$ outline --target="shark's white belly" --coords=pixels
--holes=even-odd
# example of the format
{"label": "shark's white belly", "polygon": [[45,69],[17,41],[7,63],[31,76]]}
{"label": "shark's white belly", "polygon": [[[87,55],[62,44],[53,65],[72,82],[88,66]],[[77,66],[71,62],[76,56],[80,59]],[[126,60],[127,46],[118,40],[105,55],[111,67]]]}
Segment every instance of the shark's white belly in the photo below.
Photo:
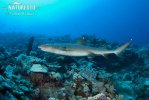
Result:
{"label": "shark's white belly", "polygon": [[72,56],[88,56],[90,54],[88,52],[82,51],[81,52],[75,51],[65,51],[59,50],[55,50],[51,53],[59,54],[59,55]]}

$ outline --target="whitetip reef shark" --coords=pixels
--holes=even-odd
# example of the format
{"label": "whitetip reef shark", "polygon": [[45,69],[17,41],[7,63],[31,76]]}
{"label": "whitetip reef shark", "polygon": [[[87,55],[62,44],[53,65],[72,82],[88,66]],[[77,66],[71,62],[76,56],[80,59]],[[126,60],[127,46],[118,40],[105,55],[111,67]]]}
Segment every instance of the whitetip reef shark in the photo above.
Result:
{"label": "whitetip reef shark", "polygon": [[60,55],[69,56],[74,56],[78,57],[85,56],[89,56],[93,55],[98,56],[98,55],[105,56],[110,54],[114,54],[118,56],[119,54],[127,48],[132,41],[132,40],[131,38],[128,42],[118,48],[114,50],[101,50],[97,48],[86,46],[78,44],[68,44],[62,43],[56,44],[58,43],[54,44],[49,44],[39,45],[38,48],[39,48],[43,51],[52,53]]}

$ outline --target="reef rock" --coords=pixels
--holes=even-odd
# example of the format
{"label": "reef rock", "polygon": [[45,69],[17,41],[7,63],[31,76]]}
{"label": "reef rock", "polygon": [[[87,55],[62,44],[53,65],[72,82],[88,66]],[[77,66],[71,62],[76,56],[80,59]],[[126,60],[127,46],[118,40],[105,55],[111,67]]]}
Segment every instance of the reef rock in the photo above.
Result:
{"label": "reef rock", "polygon": [[40,86],[45,84],[46,78],[45,76],[49,76],[46,74],[48,73],[48,69],[46,67],[39,64],[33,64],[30,70],[31,73],[30,74],[31,81],[32,81],[34,85]]}
{"label": "reef rock", "polygon": [[74,81],[82,81],[84,79],[80,74],[76,73],[74,73],[73,78]]}
{"label": "reef rock", "polygon": [[92,97],[88,97],[87,100],[108,100],[108,99],[105,94],[101,93],[98,94]]}
{"label": "reef rock", "polygon": [[50,72],[50,78],[54,79],[58,81],[61,81],[62,79],[62,78],[61,74],[57,72],[58,73],[54,72]]}
{"label": "reef rock", "polygon": [[148,79],[146,79],[145,83],[144,81],[144,86],[147,88],[149,88],[149,77]]}
{"label": "reef rock", "polygon": [[36,72],[47,73],[48,72],[48,68],[46,68],[46,67],[39,64],[33,64],[30,70],[32,72]]}
{"label": "reef rock", "polygon": [[28,56],[24,54],[20,54],[16,59],[17,60],[17,64],[18,66],[22,66],[24,69],[29,70],[33,64],[39,64],[46,65],[46,61],[36,57],[32,56]]}
{"label": "reef rock", "polygon": [[116,91],[120,94],[124,95],[125,100],[130,100],[128,99],[132,100],[135,100],[136,96],[136,94],[134,90],[133,85],[131,81],[118,81],[117,83],[116,81],[115,87]]}
{"label": "reef rock", "polygon": [[1,46],[0,47],[0,53],[5,53],[5,48]]}

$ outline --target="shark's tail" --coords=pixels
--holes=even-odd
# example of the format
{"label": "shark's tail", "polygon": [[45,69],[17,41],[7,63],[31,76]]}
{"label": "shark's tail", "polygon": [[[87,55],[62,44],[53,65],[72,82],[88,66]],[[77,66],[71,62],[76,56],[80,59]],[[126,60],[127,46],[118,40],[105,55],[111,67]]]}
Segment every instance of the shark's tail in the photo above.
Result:
{"label": "shark's tail", "polygon": [[129,40],[129,41],[120,47],[118,49],[114,50],[114,54],[118,55],[117,56],[129,46],[132,41],[132,39]]}

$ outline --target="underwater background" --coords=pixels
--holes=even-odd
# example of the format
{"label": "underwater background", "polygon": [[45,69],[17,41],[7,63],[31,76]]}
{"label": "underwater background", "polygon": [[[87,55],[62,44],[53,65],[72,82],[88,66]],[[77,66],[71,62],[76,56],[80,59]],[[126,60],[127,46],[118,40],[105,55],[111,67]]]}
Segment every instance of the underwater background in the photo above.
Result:
{"label": "underwater background", "polygon": [[[0,100],[149,100],[149,0],[43,0],[0,0]],[[51,44],[58,43],[59,45],[63,45],[63,43],[75,44],[79,41],[83,42],[86,47],[93,47],[97,49],[108,50],[113,50],[119,47],[132,38],[132,43],[118,56],[114,55],[102,56],[101,55],[97,56],[93,55],[84,57],[79,57],[65,56],[47,52],[40,50],[37,46],[44,44]]]}
{"label": "underwater background", "polygon": [[[120,0],[122,1],[116,0],[91,0],[93,1],[87,0],[47,0],[43,2],[44,1],[38,0],[33,0],[29,1],[25,0],[19,0],[19,2],[26,4],[31,4],[36,6],[37,8],[34,12],[34,16],[12,16],[10,15],[6,16],[6,11],[2,10],[0,10],[1,14],[0,15],[0,22],[1,32],[18,32],[33,33],[38,34],[36,33],[56,35],[69,34],[70,34],[74,36],[77,36],[81,34],[87,34],[85,33],[93,34],[106,39],[119,42],[129,40],[127,39],[132,38],[136,44],[148,44],[148,40],[149,30],[148,31],[149,23],[149,5],[149,1],[147,0]],[[7,7],[9,3],[10,4],[16,1],[14,0],[1,0],[0,3],[0,7]]]}

